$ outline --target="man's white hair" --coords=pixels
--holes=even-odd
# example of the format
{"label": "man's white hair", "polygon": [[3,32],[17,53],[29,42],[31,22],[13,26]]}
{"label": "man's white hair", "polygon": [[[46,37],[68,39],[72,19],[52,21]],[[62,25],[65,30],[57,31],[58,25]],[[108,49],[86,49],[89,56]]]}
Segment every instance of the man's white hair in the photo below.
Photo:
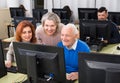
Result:
{"label": "man's white hair", "polygon": [[72,29],[74,34],[78,34],[78,32],[77,28],[74,24],[70,23],[67,24],[67,26],[66,24],[64,28],[68,29],[66,28],[68,28]]}

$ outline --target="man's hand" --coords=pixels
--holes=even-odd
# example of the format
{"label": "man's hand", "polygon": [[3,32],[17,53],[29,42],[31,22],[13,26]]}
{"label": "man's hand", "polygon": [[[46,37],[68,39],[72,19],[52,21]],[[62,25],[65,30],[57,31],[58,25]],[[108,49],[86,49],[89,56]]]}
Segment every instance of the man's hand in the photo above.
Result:
{"label": "man's hand", "polygon": [[78,72],[71,72],[73,73],[66,74],[67,81],[68,80],[77,80],[78,78]]}

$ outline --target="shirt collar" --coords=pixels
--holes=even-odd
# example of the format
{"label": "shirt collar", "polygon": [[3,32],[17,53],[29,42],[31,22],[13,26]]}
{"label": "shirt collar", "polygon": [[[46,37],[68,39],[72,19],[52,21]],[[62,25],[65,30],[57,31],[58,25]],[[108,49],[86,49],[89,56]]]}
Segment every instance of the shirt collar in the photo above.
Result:
{"label": "shirt collar", "polygon": [[78,40],[76,39],[74,43],[71,47],[72,48],[66,48],[70,50],[71,49],[75,50],[76,49]]}

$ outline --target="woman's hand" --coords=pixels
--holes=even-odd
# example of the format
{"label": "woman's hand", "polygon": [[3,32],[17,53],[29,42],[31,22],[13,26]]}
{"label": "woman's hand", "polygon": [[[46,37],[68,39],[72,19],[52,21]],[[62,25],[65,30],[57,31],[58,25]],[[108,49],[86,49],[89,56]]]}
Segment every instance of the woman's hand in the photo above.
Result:
{"label": "woman's hand", "polygon": [[12,62],[10,61],[5,61],[5,65],[8,69],[9,68],[12,66]]}

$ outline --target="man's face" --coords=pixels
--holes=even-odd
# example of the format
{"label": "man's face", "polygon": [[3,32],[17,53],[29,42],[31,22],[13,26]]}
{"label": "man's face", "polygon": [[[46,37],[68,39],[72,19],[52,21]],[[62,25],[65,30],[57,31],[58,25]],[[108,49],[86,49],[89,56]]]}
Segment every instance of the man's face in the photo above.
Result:
{"label": "man's face", "polygon": [[98,14],[98,20],[107,20],[108,14],[108,13],[104,11],[102,12],[98,12],[97,16]]}
{"label": "man's face", "polygon": [[69,48],[73,45],[77,37],[77,35],[72,32],[74,31],[70,28],[65,29],[67,28],[63,28],[61,32],[61,39],[63,43],[63,45],[64,45]]}

